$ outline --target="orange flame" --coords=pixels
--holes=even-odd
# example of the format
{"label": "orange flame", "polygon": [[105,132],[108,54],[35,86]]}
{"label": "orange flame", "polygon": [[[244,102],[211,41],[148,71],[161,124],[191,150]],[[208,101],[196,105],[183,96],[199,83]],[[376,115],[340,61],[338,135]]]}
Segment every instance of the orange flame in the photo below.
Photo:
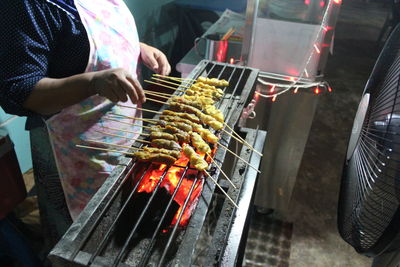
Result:
{"label": "orange flame", "polygon": [[[189,160],[181,151],[181,156],[168,170],[160,186],[164,188],[172,195],[178,184],[189,161]],[[164,173],[167,167],[164,163],[158,166],[155,164],[151,164],[140,184],[137,191],[138,193],[143,192],[152,193],[160,179]],[[181,206],[176,213],[172,221],[172,225],[176,224],[177,220],[182,212],[182,208],[193,184],[193,179],[188,178],[197,176],[199,171],[195,170],[189,169],[186,174],[174,198],[174,201]],[[178,226],[186,226],[194,209],[197,205],[198,199],[201,193],[203,186],[203,180],[198,180],[180,221]],[[202,156],[206,155],[203,153],[198,153]]]}

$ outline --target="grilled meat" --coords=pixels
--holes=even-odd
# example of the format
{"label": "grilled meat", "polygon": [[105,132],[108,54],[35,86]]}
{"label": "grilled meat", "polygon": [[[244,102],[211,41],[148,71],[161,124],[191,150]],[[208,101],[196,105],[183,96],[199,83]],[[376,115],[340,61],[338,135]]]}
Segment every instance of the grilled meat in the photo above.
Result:
{"label": "grilled meat", "polygon": [[202,171],[206,170],[208,168],[208,164],[200,155],[195,152],[193,148],[189,145],[185,144],[183,148],[183,152],[189,159],[190,164],[196,168],[197,170]]}
{"label": "grilled meat", "polygon": [[171,140],[158,139],[155,139],[151,140],[151,145],[158,148],[162,148],[166,149],[171,150],[181,151],[182,147],[176,142]]}

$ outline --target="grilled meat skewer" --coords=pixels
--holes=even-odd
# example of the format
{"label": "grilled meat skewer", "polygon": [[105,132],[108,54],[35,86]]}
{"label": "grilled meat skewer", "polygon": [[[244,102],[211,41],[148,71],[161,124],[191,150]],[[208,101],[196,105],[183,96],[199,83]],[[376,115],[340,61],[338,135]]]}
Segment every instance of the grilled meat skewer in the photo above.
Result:
{"label": "grilled meat skewer", "polygon": [[173,165],[176,160],[177,159],[172,156],[167,154],[159,153],[152,153],[141,151],[137,151],[139,152],[135,152],[134,155],[138,160],[143,161],[153,162],[156,163],[169,165]]}
{"label": "grilled meat skewer", "polygon": [[164,149],[180,151],[182,150],[182,147],[176,142],[171,140],[159,139],[155,139],[151,140],[151,145],[158,148],[164,148]]}
{"label": "grilled meat skewer", "polygon": [[229,86],[229,82],[223,79],[220,80],[215,78],[211,78],[201,77],[202,76],[198,77],[197,82],[200,82],[211,85],[224,87]]}
{"label": "grilled meat skewer", "polygon": [[211,151],[210,147],[209,146],[198,133],[192,132],[191,134],[191,138],[192,144],[198,151],[206,153],[210,153]]}
{"label": "grilled meat skewer", "polygon": [[190,145],[186,144],[185,144],[183,148],[183,152],[189,159],[190,164],[196,168],[197,170],[202,171],[206,170],[208,167],[208,163],[198,154],[195,151]]}

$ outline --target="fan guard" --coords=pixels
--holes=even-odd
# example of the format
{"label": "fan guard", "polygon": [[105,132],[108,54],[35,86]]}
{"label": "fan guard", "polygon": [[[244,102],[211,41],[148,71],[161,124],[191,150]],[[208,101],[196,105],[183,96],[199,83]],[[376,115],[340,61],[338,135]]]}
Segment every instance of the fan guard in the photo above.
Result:
{"label": "fan guard", "polygon": [[355,248],[357,252],[369,256],[375,256],[383,252],[399,248],[400,216],[400,92],[399,84],[400,80],[400,28],[396,27],[386,43],[376,63],[365,88],[354,122],[351,136],[349,141],[340,190],[338,213],[338,228],[343,239]]}

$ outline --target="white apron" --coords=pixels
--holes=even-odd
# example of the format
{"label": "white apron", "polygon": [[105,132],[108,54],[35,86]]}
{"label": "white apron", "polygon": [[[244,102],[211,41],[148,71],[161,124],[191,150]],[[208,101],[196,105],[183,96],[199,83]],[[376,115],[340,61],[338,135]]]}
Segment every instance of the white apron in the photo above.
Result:
{"label": "white apron", "polygon": [[[90,139],[121,145],[130,145],[132,141],[122,138],[107,136],[97,131],[108,132],[132,138],[137,138],[138,134],[127,133],[122,131],[115,131],[103,128],[103,126],[133,131],[139,133],[141,132],[141,127],[135,127],[105,119],[105,113],[110,112],[128,115],[134,117],[141,117],[141,113],[133,109],[121,108],[116,106],[104,97],[92,96],[79,103],[64,109],[46,122],[48,129],[59,174],[68,207],[72,218],[76,218],[113,169],[118,163],[121,155],[117,153],[111,153],[77,148],[75,144],[82,144],[81,140]],[[75,4],[88,35],[90,43],[90,54],[88,64],[85,72],[89,72],[120,67],[125,68],[136,79],[137,63],[140,52],[138,37],[134,20],[129,10],[122,0],[75,0]],[[123,105],[135,106],[130,100]],[[125,119],[123,121],[133,123],[133,120]],[[140,125],[140,121],[135,123]]]}

